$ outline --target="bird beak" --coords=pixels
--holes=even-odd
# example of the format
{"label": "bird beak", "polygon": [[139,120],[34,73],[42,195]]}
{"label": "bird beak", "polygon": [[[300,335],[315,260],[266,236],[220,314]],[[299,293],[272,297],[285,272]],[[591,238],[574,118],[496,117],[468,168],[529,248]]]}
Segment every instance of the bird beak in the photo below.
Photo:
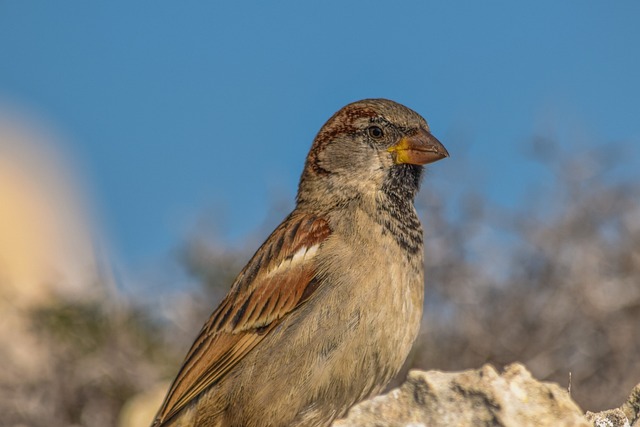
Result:
{"label": "bird beak", "polygon": [[396,144],[386,150],[391,153],[396,164],[407,164],[422,165],[430,163],[449,157],[449,154],[443,145],[431,133],[424,129],[420,128],[418,132],[409,136],[405,136]]}

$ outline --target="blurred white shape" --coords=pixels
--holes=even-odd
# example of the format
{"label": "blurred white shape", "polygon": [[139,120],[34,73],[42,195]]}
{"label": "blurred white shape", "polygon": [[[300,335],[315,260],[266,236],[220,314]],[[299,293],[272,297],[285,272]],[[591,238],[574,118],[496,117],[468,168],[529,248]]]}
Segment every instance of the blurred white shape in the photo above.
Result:
{"label": "blurred white shape", "polygon": [[69,296],[82,296],[96,286],[97,268],[90,227],[77,182],[69,162],[55,144],[54,139],[40,128],[0,112],[0,306],[7,303],[23,307],[46,302],[53,293]]}
{"label": "blurred white shape", "polygon": [[[23,383],[47,379],[49,350],[33,332],[40,326],[33,325],[29,316],[32,309],[56,304],[57,297],[79,299],[96,295],[99,285],[97,260],[93,246],[90,225],[71,168],[50,134],[20,118],[0,109],[0,314],[0,357],[5,367],[0,373],[0,389],[11,390]],[[15,394],[10,393],[2,397],[9,399]]]}
{"label": "blurred white shape", "polygon": [[133,427],[150,425],[156,414],[158,409],[162,403],[170,384],[166,382],[160,382],[151,388],[137,395],[125,404],[120,414],[118,425],[120,427]]}

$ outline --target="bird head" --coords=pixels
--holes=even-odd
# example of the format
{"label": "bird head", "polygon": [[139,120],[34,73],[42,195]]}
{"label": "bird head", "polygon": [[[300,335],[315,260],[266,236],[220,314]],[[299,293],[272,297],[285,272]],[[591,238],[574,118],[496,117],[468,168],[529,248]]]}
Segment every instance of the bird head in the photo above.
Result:
{"label": "bird head", "polygon": [[418,189],[423,165],[448,157],[448,152],[440,142],[431,134],[426,120],[412,110],[398,103],[384,99],[368,99],[348,104],[333,115],[320,130],[311,147],[301,179],[298,195],[298,205],[308,202],[316,204],[339,204],[358,198],[375,197],[376,193],[386,188],[396,187],[412,199]]}

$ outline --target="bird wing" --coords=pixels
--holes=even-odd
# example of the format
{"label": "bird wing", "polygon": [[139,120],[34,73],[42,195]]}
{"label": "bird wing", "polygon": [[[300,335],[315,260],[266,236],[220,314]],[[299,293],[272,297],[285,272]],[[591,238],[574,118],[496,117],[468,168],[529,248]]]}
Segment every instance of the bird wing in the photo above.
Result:
{"label": "bird wing", "polygon": [[319,217],[294,213],[287,218],[271,235],[255,254],[236,279],[229,293],[213,313],[191,348],[158,413],[154,425],[159,427],[175,415],[208,387],[217,382],[259,343],[277,325],[279,320],[305,302],[318,286],[316,278],[316,264],[313,259],[318,248],[331,232],[326,220]]}

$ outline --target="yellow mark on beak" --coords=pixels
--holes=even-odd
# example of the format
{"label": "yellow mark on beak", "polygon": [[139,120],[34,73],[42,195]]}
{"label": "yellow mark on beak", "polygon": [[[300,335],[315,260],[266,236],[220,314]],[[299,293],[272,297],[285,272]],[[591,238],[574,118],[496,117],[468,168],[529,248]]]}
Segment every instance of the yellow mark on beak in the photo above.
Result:
{"label": "yellow mark on beak", "polygon": [[408,164],[423,165],[437,161],[449,156],[445,147],[429,132],[421,128],[416,134],[402,137],[395,145],[389,147],[387,151],[391,153],[396,164]]}

